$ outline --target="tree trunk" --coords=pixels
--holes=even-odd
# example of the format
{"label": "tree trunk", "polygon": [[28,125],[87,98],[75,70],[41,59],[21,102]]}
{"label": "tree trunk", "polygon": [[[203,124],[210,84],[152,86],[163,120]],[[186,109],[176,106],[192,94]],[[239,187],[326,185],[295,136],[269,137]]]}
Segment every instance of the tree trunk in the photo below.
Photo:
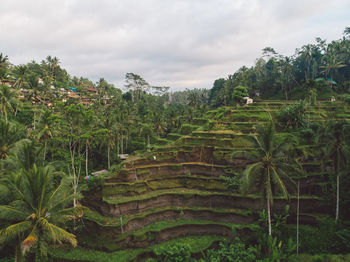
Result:
{"label": "tree trunk", "polygon": [[269,197],[267,197],[267,201],[268,217],[268,221],[269,233],[270,237],[272,235],[271,222],[271,215],[270,204]]}
{"label": "tree trunk", "polygon": [[123,134],[121,137],[121,154],[124,154],[124,150],[123,141]]}
{"label": "tree trunk", "polygon": [[37,104],[35,103],[34,111],[33,116],[33,130],[35,130],[35,126],[36,120],[35,121],[36,118]]}
{"label": "tree trunk", "polygon": [[335,222],[336,224],[339,218],[339,206],[340,190],[340,180],[339,182],[340,178],[338,173],[337,176],[337,188],[336,203],[336,213]]}
{"label": "tree trunk", "polygon": [[19,243],[17,246],[16,244],[15,251],[15,258],[14,262],[22,262],[23,260],[23,258],[21,250]]}
{"label": "tree trunk", "polygon": [[147,151],[150,151],[150,135],[147,135]]}
{"label": "tree trunk", "polygon": [[296,240],[297,244],[296,251],[298,255],[299,252],[299,218],[300,202],[300,180],[298,180],[297,187],[297,231]]}
{"label": "tree trunk", "polygon": [[287,102],[288,99],[288,95],[286,87],[285,89],[285,99]]}
{"label": "tree trunk", "polygon": [[[44,147],[44,151],[43,160],[45,163],[46,155],[47,142],[45,138]],[[43,164],[44,166],[44,163]]]}
{"label": "tree trunk", "polygon": [[86,151],[85,166],[86,176],[88,176],[88,143],[86,140]]}
{"label": "tree trunk", "polygon": [[108,171],[110,168],[110,145],[108,142],[108,149],[107,147],[108,153],[107,152],[108,163]]}
{"label": "tree trunk", "polygon": [[[72,181],[73,187],[73,193],[76,194],[77,190],[77,186],[75,164],[75,145],[72,145],[72,141],[71,140],[69,144],[69,148],[71,159],[71,166],[73,174],[73,183]],[[73,206],[76,207],[76,198],[74,198],[73,201]]]}

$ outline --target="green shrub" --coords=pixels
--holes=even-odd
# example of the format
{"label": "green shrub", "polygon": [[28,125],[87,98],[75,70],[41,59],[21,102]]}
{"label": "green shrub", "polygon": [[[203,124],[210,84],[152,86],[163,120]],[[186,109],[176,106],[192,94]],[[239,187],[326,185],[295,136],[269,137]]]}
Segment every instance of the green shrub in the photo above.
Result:
{"label": "green shrub", "polygon": [[289,105],[285,107],[277,114],[277,118],[280,124],[286,128],[290,127],[294,128],[298,128],[304,125],[305,124],[305,120],[306,104],[305,102],[301,100],[301,101],[294,103],[296,104]]}
{"label": "green shrub", "polygon": [[239,190],[242,183],[242,179],[240,177],[238,173],[235,173],[233,177],[221,176],[220,178],[224,179],[225,180],[225,184],[228,189],[234,193],[239,193]]}
{"label": "green shrub", "polygon": [[185,135],[190,135],[194,129],[195,129],[197,128],[193,128],[195,127],[189,124],[183,124],[180,129],[180,134]]}
{"label": "green shrub", "polygon": [[350,94],[344,94],[338,97],[340,98],[340,99],[347,104],[350,105]]}
{"label": "green shrub", "polygon": [[219,262],[223,261],[242,262],[242,261],[247,262],[251,262],[256,261],[256,249],[251,247],[250,246],[247,250],[245,246],[242,242],[235,242],[231,243],[227,242],[222,242],[219,244],[220,248],[216,250],[216,249],[208,249],[204,256],[200,261],[201,262]]}
{"label": "green shrub", "polygon": [[85,180],[87,185],[88,185],[89,190],[95,189],[94,190],[98,189],[101,190],[104,184],[104,177],[100,175],[98,176],[90,176],[90,178],[86,180]]}
{"label": "green shrub", "polygon": [[173,245],[168,247],[162,247],[158,249],[155,249],[154,252],[155,253],[157,257],[157,261],[162,262],[188,262],[193,261],[191,258],[191,249],[189,245],[187,244],[177,243]]}
{"label": "green shrub", "polygon": [[248,89],[247,87],[242,86],[238,86],[236,87],[235,87],[233,92],[232,94],[232,98],[236,103],[240,103],[242,102],[242,98],[244,97],[248,97],[249,96]]}

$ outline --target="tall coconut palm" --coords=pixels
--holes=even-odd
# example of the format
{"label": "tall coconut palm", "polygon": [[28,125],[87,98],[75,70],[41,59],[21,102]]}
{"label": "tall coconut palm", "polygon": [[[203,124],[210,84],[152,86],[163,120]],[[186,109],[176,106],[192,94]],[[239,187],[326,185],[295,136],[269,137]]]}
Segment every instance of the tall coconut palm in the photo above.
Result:
{"label": "tall coconut palm", "polygon": [[102,143],[103,146],[103,144],[107,145],[107,165],[109,170],[111,165],[110,157],[110,153],[113,148],[114,148],[116,141],[118,137],[118,127],[117,123],[113,122],[112,118],[113,117],[107,114],[99,126],[100,128],[101,134],[104,139]]}
{"label": "tall coconut palm", "polygon": [[0,242],[10,243],[14,243],[16,247],[15,256],[15,261],[22,261],[22,256],[26,254],[30,249],[34,249],[35,257],[35,261],[42,261],[42,257],[46,255],[47,245],[51,243],[60,244],[66,242],[74,246],[78,245],[75,236],[64,229],[66,222],[82,212],[83,208],[76,208],[66,207],[72,202],[73,198],[79,197],[71,193],[70,182],[68,179],[62,179],[58,186],[55,186],[54,179],[57,174],[51,166],[39,167],[35,165],[29,170],[22,169],[3,178],[0,182],[7,190],[11,200],[5,205],[0,205],[0,219],[9,225],[0,230]]}
{"label": "tall coconut palm", "polygon": [[313,58],[314,49],[313,45],[307,44],[309,45],[304,45],[298,53],[300,55],[304,58],[305,64],[305,82],[310,76],[310,68]]}
{"label": "tall coconut palm", "polygon": [[4,117],[6,122],[8,121],[8,112],[15,112],[14,105],[16,102],[17,104],[17,95],[15,91],[10,87],[6,85],[2,84],[1,86],[0,84],[0,111],[3,116]]}
{"label": "tall coconut palm", "polygon": [[42,161],[40,156],[42,149],[38,143],[34,140],[24,139],[14,148],[6,159],[2,160],[3,168],[5,174],[21,169],[28,170],[32,168],[35,163],[37,166],[42,165]]}
{"label": "tall coconut palm", "polygon": [[2,81],[7,79],[9,75],[8,66],[9,65],[8,60],[8,56],[3,54],[4,53],[0,53],[0,83],[2,83]]}
{"label": "tall coconut palm", "polygon": [[43,150],[43,161],[47,160],[46,159],[47,144],[54,136],[56,130],[55,128],[60,121],[61,121],[60,117],[49,110],[45,110],[41,116],[39,120],[39,122],[35,131],[37,132],[35,135],[38,140],[42,142],[43,142],[44,146]]}
{"label": "tall coconut palm", "polygon": [[28,85],[27,78],[28,67],[24,65],[19,65],[14,68],[13,73],[15,80],[14,84],[13,86],[18,88],[27,87]]}
{"label": "tall coconut palm", "polygon": [[330,160],[336,179],[336,207],[335,222],[337,222],[339,218],[339,212],[340,190],[340,177],[346,166],[350,156],[349,148],[347,145],[350,138],[350,123],[343,120],[338,121],[331,121],[326,124],[326,128],[320,132],[317,138],[317,144],[322,145],[323,162],[327,164]]}
{"label": "tall coconut palm", "polygon": [[336,70],[343,67],[347,67],[346,66],[343,62],[339,61],[337,56],[333,53],[328,53],[330,54],[326,54],[325,59],[326,60],[325,65],[320,66],[320,68],[323,68],[323,72],[322,70],[321,73],[324,73],[326,78],[327,78],[329,74],[331,81],[331,88],[333,85],[333,75]]}
{"label": "tall coconut palm", "polygon": [[150,149],[150,139],[153,135],[153,132],[152,127],[148,124],[142,124],[140,128],[139,133],[142,137],[146,137],[147,139],[147,151],[151,150]]}
{"label": "tall coconut palm", "polygon": [[25,130],[24,127],[20,126],[20,125],[9,122],[5,122],[5,120],[0,120],[0,159],[6,159],[9,155],[11,151],[24,141],[25,134]]}
{"label": "tall coconut palm", "polygon": [[3,67],[7,65],[8,61],[8,56],[3,54],[4,53],[0,53],[0,67]]}
{"label": "tall coconut palm", "polygon": [[[272,235],[271,222],[271,207],[273,204],[273,197],[277,192],[281,193],[284,197],[288,198],[289,196],[287,188],[287,184],[295,185],[294,181],[290,178],[291,172],[297,173],[302,169],[295,159],[290,158],[288,155],[289,150],[296,144],[296,140],[289,136],[282,138],[277,136],[272,122],[258,129],[258,134],[246,137],[254,149],[254,152],[244,152],[244,155],[253,161],[255,163],[248,165],[244,171],[244,178],[245,178],[242,189],[243,192],[258,190],[261,194],[263,199],[266,201],[266,205],[268,216],[269,235]],[[243,152],[234,152],[233,156],[238,153],[240,154]]]}

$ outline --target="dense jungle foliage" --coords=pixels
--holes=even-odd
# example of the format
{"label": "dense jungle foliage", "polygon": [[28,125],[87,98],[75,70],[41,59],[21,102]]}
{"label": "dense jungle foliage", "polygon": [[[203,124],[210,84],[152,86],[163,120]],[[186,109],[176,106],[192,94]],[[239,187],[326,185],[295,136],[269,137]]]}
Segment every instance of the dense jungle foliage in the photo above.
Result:
{"label": "dense jungle foliage", "polygon": [[[197,89],[170,93],[168,87],[152,85],[135,73],[126,73],[124,91],[102,79],[94,83],[87,78],[71,76],[61,66],[58,58],[49,56],[39,63],[34,61],[21,65],[13,65],[5,54],[0,53],[0,250],[1,261],[53,261],[61,251],[68,261],[121,261],[147,253],[144,259],[150,261],[349,261],[350,245],[350,194],[348,189],[350,185],[350,114],[350,28],[346,27],[343,39],[330,42],[317,38],[315,44],[308,44],[298,48],[293,56],[287,57],[276,53],[272,47],[263,48],[263,56],[250,69],[244,66],[228,77],[216,79],[211,90]],[[188,237],[159,244],[153,248],[115,253],[90,253],[79,246],[76,236],[83,229],[83,218],[90,209],[82,204],[88,192],[96,192],[104,186],[104,175],[92,176],[95,171],[105,170],[107,175],[122,170],[125,153],[132,157],[162,149],[179,138],[190,139],[193,133],[221,131],[220,135],[225,136],[225,130],[217,122],[230,126],[232,132],[250,134],[239,143],[249,146],[244,150],[231,149],[229,158],[244,157],[250,161],[241,172],[230,170],[231,176],[222,177],[232,195],[242,195],[253,192],[267,204],[257,219],[257,227],[252,227],[249,238],[223,239],[204,236]],[[320,215],[322,223],[315,229],[302,225],[295,228],[297,221],[288,222],[289,206],[281,213],[273,213],[274,198],[290,198],[290,188],[299,188],[299,182],[306,178],[305,162],[317,165],[325,175],[328,184],[317,199],[324,199],[332,208],[330,218]],[[272,99],[283,105],[272,110],[251,110],[248,117],[243,105],[247,96],[274,107]],[[52,251],[53,247],[59,245],[77,247],[70,253],[60,250]],[[249,117],[249,122],[262,122],[246,132],[244,123]],[[185,174],[190,179],[193,174],[187,170]],[[297,233],[298,243],[294,241]],[[232,117],[231,110],[236,110]]]}

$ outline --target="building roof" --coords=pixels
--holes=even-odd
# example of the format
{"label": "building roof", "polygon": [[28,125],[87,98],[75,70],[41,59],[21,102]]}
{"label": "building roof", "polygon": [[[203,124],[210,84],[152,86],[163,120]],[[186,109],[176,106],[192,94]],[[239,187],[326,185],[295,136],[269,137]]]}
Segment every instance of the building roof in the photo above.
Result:
{"label": "building roof", "polygon": [[90,86],[86,87],[86,90],[90,92],[96,92],[97,94],[98,90],[99,89],[92,87],[88,87]]}

